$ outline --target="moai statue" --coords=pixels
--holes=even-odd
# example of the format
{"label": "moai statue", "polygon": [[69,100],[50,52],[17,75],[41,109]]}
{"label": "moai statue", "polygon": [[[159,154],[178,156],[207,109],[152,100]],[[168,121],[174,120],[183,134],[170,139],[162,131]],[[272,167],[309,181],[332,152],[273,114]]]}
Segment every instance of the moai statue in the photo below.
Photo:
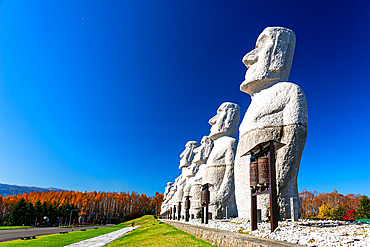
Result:
{"label": "moai statue", "polygon": [[234,162],[237,146],[238,144],[235,138],[239,124],[240,114],[240,109],[239,105],[233,103],[225,102],[217,109],[217,115],[209,120],[209,124],[212,126],[210,131],[209,138],[214,141],[214,145],[207,161],[205,172],[202,183],[204,185],[209,184],[210,197],[209,210],[212,214],[212,218],[216,215],[216,211],[220,202],[222,204],[222,211],[225,212],[225,208],[229,206],[230,212],[230,216],[234,217],[237,216],[237,210],[235,201],[234,172]]}
{"label": "moai statue", "polygon": [[163,202],[161,206],[161,214],[165,213],[168,209],[168,205],[167,203],[169,198],[168,197],[170,191],[173,185],[173,183],[172,182],[168,182],[166,187],[165,190],[164,196],[163,198]]}
{"label": "moai statue", "polygon": [[190,201],[191,201],[190,210],[190,215],[194,215],[194,219],[196,216],[199,210],[201,210],[201,201],[200,203],[201,196],[202,180],[205,173],[206,163],[213,147],[213,140],[209,139],[208,136],[204,136],[201,141],[201,146],[195,149],[194,151],[195,155],[193,161],[193,163],[197,164],[199,166],[199,170],[198,171],[194,177],[190,187],[189,195],[191,196]]}
{"label": "moai statue", "polygon": [[182,179],[183,175],[182,174],[176,178],[175,181],[171,187],[170,191],[168,195],[167,203],[168,205],[168,209],[173,210],[173,207],[179,204],[177,203],[178,191],[179,183]]}
{"label": "moai statue", "polygon": [[[194,149],[198,147],[199,146],[198,142],[194,141],[188,141],[185,146],[185,149],[180,155],[181,160],[180,161],[179,169],[182,169],[182,173],[179,178],[177,182],[177,191],[175,195],[176,196],[175,198],[174,205],[181,205],[184,195],[184,188],[189,178],[188,175],[189,171],[188,167],[192,164],[192,161],[194,157]],[[183,214],[183,210],[180,210],[180,213]]]}
{"label": "moai statue", "polygon": [[172,186],[168,195],[167,204],[166,202],[167,206],[167,209],[172,210],[173,210],[173,205],[175,200],[174,200],[176,192],[177,192],[177,186],[176,181],[177,183],[176,179],[175,182]]}
{"label": "moai statue", "polygon": [[[279,214],[281,218],[290,218],[290,197],[298,197],[297,178],[301,156],[305,145],[307,133],[308,116],[306,98],[302,90],[298,85],[288,82],[287,83],[292,63],[296,39],[293,31],[282,27],[267,27],[259,36],[256,43],[256,48],[244,56],[243,62],[248,69],[245,75],[245,79],[240,86],[240,90],[251,96],[251,102],[239,128],[239,141],[235,164],[235,193],[239,217],[249,219],[251,206],[250,195],[250,182],[249,171],[250,156],[244,154],[258,144],[269,140],[273,140],[286,144],[276,152],[276,172]],[[263,210],[261,216],[265,216],[268,200],[268,194],[257,196],[257,208]]]}
{"label": "moai statue", "polygon": [[[188,170],[186,174],[187,179],[186,182],[184,189],[184,194],[182,200],[182,205],[184,205],[186,204],[186,200],[190,200],[190,191],[196,175],[199,169],[199,165],[196,163],[192,162],[192,164],[187,168]],[[182,210],[181,214],[185,217],[185,208],[184,206],[184,210]]]}

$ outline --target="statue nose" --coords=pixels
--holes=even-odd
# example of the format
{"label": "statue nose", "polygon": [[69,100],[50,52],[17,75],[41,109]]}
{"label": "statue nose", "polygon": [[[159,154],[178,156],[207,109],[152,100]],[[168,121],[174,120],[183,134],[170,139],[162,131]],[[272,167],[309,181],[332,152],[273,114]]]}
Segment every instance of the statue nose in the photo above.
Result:
{"label": "statue nose", "polygon": [[211,125],[214,125],[215,124],[217,119],[217,115],[213,117],[209,120],[209,124]]}
{"label": "statue nose", "polygon": [[252,50],[252,51],[246,54],[243,58],[243,62],[246,66],[248,68],[253,64],[257,62],[258,58],[258,57],[255,50]]}

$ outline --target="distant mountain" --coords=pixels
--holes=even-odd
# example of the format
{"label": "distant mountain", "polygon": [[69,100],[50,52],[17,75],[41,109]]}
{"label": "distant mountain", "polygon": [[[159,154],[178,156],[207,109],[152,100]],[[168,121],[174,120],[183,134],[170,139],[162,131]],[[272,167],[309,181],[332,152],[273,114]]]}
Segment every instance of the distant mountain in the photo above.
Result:
{"label": "distant mountain", "polygon": [[11,195],[27,193],[39,191],[39,192],[58,191],[66,191],[66,190],[54,188],[44,188],[25,186],[12,185],[4,184],[0,183],[0,193],[3,197]]}

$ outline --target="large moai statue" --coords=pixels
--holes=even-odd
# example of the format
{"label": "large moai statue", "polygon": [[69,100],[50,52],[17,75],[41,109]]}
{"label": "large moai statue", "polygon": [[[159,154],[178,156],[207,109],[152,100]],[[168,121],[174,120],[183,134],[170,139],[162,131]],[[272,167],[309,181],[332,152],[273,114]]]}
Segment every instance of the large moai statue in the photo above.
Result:
{"label": "large moai statue", "polygon": [[177,183],[180,177],[178,177],[175,181],[171,187],[170,191],[168,195],[167,204],[166,202],[167,206],[167,210],[172,210],[173,212],[173,207],[175,199],[175,197],[177,190]]}
{"label": "large moai statue", "polygon": [[[195,179],[195,175],[196,175],[199,169],[199,164],[195,163],[193,158],[193,161],[191,165],[187,168],[186,176],[187,178],[184,189],[184,194],[182,200],[182,205],[185,205],[185,201],[187,200],[187,196],[190,196],[190,191],[193,183]],[[181,215],[185,217],[185,210],[182,210]],[[195,155],[196,153],[197,147],[193,150],[194,152]],[[190,199],[189,197],[188,199]]]}
{"label": "large moai statue", "polygon": [[[306,98],[302,90],[298,85],[288,82],[287,83],[292,63],[296,39],[293,31],[282,27],[267,27],[258,37],[255,49],[244,56],[243,62],[248,69],[245,75],[245,79],[240,86],[240,90],[250,95],[252,99],[239,129],[239,141],[235,164],[235,192],[238,211],[238,217],[250,219],[250,182],[249,171],[250,156],[244,154],[259,143],[272,140],[286,144],[276,152],[276,170],[279,214],[281,218],[290,218],[290,197],[298,198],[297,179],[300,161],[305,144],[307,133],[308,116]],[[262,217],[265,218],[268,205],[268,193],[257,197],[257,207],[262,210]]]}
{"label": "large moai statue", "polygon": [[168,200],[170,199],[169,194],[172,187],[174,183],[170,182],[168,182],[166,187],[165,190],[164,196],[163,198],[163,202],[161,206],[161,210],[160,214],[161,214],[165,213],[169,208],[168,205]]}
{"label": "large moai statue", "polygon": [[237,146],[238,144],[235,138],[240,120],[240,109],[239,105],[233,103],[225,102],[217,109],[217,115],[209,120],[209,124],[212,126],[210,131],[209,138],[215,142],[206,164],[205,173],[202,181],[203,185],[209,184],[210,198],[209,210],[212,214],[212,219],[216,214],[216,209],[222,204],[221,211],[226,212],[225,208],[228,206],[231,218],[237,216],[237,210],[235,201],[234,172],[234,163]]}
{"label": "large moai statue", "polygon": [[[182,170],[182,174],[178,177],[176,184],[177,184],[177,190],[174,196],[173,206],[174,205],[179,205],[179,203],[182,203],[184,195],[184,188],[189,178],[188,175],[189,171],[188,167],[192,164],[192,161],[195,155],[194,150],[196,148],[200,145],[197,141],[188,141],[185,146],[185,150],[180,154],[180,159],[181,157],[179,168],[180,169]],[[180,212],[182,211],[184,210],[180,210]]]}
{"label": "large moai statue", "polygon": [[191,204],[190,205],[190,213],[195,219],[198,212],[201,208],[201,201],[200,203],[201,196],[202,180],[205,173],[206,163],[213,147],[213,141],[206,136],[204,136],[201,141],[201,146],[194,150],[195,155],[193,161],[193,162],[199,166],[198,171],[192,179],[191,183],[186,186],[186,192],[190,191],[189,192]]}

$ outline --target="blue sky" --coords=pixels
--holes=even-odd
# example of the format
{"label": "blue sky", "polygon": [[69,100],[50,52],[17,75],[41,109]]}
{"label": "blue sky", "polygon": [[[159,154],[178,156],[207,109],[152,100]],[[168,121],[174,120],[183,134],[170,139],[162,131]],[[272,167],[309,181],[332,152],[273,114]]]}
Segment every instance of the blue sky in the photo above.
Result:
{"label": "blue sky", "polygon": [[330,193],[334,189],[343,194],[354,193],[370,195],[369,127],[370,115],[369,111],[370,1],[177,1],[162,0],[154,1],[96,1],[92,0],[50,1],[32,1],[2,0],[0,7],[0,183],[57,188],[84,191],[135,191],[152,195],[157,191],[163,192],[167,182],[172,181],[179,175],[179,156],[188,140],[200,141],[203,136],[209,134],[210,126],[207,122],[216,112],[219,105],[227,100],[241,105],[243,117],[250,102],[250,96],[239,91],[239,85],[243,81],[246,69],[241,60],[244,55],[254,48],[257,37],[266,26],[285,26],[295,31],[297,39],[296,49],[289,81],[301,86],[307,96],[309,115],[308,137],[302,158],[298,180],[299,192],[304,189]]}

